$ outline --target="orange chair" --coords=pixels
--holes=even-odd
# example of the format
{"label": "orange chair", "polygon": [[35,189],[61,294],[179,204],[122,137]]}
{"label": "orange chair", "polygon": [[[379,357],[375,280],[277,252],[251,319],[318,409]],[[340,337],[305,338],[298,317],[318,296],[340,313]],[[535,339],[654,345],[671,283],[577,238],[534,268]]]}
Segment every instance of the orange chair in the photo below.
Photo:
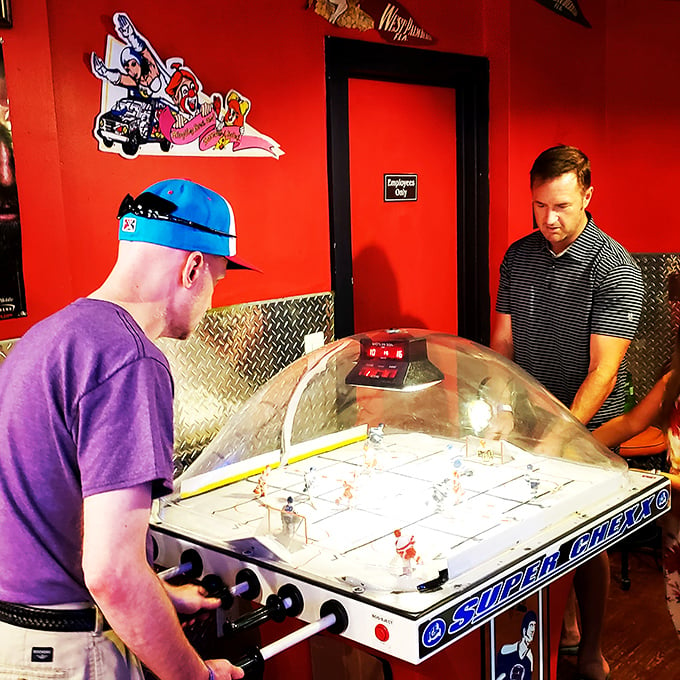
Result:
{"label": "orange chair", "polygon": [[656,469],[663,470],[667,468],[666,456],[667,446],[666,440],[662,430],[654,426],[649,426],[643,431],[620,445],[620,454],[628,463],[630,467],[647,470]]}
{"label": "orange chair", "polygon": [[[668,470],[667,457],[667,443],[662,430],[654,426],[650,426],[642,432],[621,444],[619,452],[620,456],[624,458],[630,467],[645,470]],[[633,550],[642,550],[651,551],[658,565],[661,555],[661,531],[655,522],[640,529],[618,543],[617,546],[621,553],[621,586],[622,590],[628,590],[631,584],[629,573],[629,552]]]}

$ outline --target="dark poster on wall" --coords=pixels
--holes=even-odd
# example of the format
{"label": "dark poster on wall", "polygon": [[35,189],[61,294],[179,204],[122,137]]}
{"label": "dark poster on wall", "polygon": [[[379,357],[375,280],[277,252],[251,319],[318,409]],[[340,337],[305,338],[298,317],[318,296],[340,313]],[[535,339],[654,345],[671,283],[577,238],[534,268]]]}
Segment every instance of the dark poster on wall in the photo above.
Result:
{"label": "dark poster on wall", "polygon": [[5,75],[4,56],[2,46],[0,42],[0,319],[6,319],[26,316],[25,293],[23,275],[20,220],[18,195],[15,175],[14,156],[10,117]]}
{"label": "dark poster on wall", "polygon": [[578,4],[577,0],[535,0],[540,4],[558,14],[564,17],[589,28],[591,27],[591,25],[583,14]]}

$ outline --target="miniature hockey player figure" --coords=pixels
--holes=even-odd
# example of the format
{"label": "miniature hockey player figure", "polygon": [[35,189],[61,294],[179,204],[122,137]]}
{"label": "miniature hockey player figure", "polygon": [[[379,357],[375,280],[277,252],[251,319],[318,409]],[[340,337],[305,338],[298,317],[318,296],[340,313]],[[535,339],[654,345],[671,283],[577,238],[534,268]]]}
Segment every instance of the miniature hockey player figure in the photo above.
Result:
{"label": "miniature hockey player figure", "polygon": [[335,503],[339,505],[344,500],[349,508],[352,503],[354,496],[354,490],[356,479],[356,473],[354,473],[351,479],[342,480],[343,490],[341,497],[336,498]]}
{"label": "miniature hockey player figure", "polygon": [[271,466],[267,465],[262,472],[259,477],[256,485],[253,491],[254,495],[258,498],[261,498],[265,496],[267,492],[267,482],[269,475],[271,471]]}
{"label": "miniature hockey player figure", "polygon": [[288,495],[286,503],[283,506],[281,512],[283,534],[290,538],[294,536],[299,520],[295,513],[293,505],[293,497]]}
{"label": "miniature hockey player figure", "polygon": [[364,471],[369,474],[378,467],[378,460],[377,451],[375,447],[370,444],[368,440],[367,440],[364,446]]}
{"label": "miniature hockey player figure", "polygon": [[418,564],[422,562],[421,558],[417,555],[415,548],[415,538],[412,534],[408,539],[404,537],[400,529],[394,530],[395,540],[395,551],[402,561],[402,575],[411,576],[413,571],[412,565],[414,561]]}
{"label": "miniature hockey player figure", "polygon": [[309,495],[312,488],[315,482],[316,478],[316,470],[314,465],[304,472],[303,478],[304,480],[303,493]]}
{"label": "miniature hockey player figure", "polygon": [[364,446],[364,466],[369,474],[375,469],[379,467],[378,451],[383,450],[384,427],[384,423],[380,423],[378,426],[369,428],[368,437]]}
{"label": "miniature hockey player figure", "polygon": [[447,478],[445,480],[435,483],[432,488],[432,497],[435,502],[438,513],[443,510],[445,502],[448,496],[451,480]]}
{"label": "miniature hockey player figure", "polygon": [[531,490],[532,494],[536,495],[538,492],[539,483],[539,479],[536,474],[534,470],[534,466],[532,464],[528,464],[526,468],[525,479]]}
{"label": "miniature hockey player figure", "polygon": [[457,470],[460,476],[473,476],[473,471],[465,465],[464,458],[460,455],[456,455],[453,460],[453,466],[454,470]]}
{"label": "miniature hockey player figure", "polygon": [[385,424],[381,422],[377,427],[373,427],[369,428],[368,435],[368,442],[378,448],[382,447],[382,444],[384,436],[384,430]]}
{"label": "miniature hockey player figure", "polygon": [[457,469],[454,469],[452,476],[452,482],[451,486],[453,494],[454,503],[459,503],[462,499],[465,494],[465,491],[461,483],[460,479],[460,475]]}

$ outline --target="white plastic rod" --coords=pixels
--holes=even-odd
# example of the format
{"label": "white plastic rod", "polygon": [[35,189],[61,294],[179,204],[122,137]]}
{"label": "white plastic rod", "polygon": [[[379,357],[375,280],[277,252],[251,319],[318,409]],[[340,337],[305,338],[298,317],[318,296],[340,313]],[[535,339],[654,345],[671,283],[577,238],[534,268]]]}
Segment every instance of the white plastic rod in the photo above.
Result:
{"label": "white plastic rod", "polygon": [[229,589],[233,596],[238,596],[245,592],[249,590],[251,586],[247,581],[245,581],[236,584]]}
{"label": "white plastic rod", "polygon": [[305,640],[335,624],[337,619],[335,613],[330,613],[317,621],[310,623],[270,644],[261,648],[260,654],[264,661],[288,649],[294,645]]}
{"label": "white plastic rod", "polygon": [[193,567],[192,563],[186,562],[173,567],[171,567],[160,572],[156,575],[162,580],[166,581],[177,576],[184,574],[191,570]]}

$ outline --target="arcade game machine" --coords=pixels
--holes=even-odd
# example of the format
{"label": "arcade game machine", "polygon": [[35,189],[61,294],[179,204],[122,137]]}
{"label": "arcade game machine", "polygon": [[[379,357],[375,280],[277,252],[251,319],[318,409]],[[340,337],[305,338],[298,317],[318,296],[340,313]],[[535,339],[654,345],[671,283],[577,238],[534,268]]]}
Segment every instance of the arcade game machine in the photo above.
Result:
{"label": "arcade game machine", "polygon": [[[338,340],[300,358],[264,385],[236,414],[176,482],[175,491],[156,505],[151,528],[158,566],[165,578],[188,571],[224,598],[218,636],[232,637],[257,628],[257,644],[232,661],[244,664],[248,677],[326,679],[351,675],[344,649],[356,649],[378,662],[377,676],[362,669],[360,677],[466,679],[552,677],[565,596],[550,601],[548,585],[570,573],[576,566],[669,509],[669,483],[663,476],[629,471],[624,461],[597,443],[558,401],[513,363],[477,344],[451,335],[411,329],[379,331]],[[232,605],[251,599],[243,614]]]}

